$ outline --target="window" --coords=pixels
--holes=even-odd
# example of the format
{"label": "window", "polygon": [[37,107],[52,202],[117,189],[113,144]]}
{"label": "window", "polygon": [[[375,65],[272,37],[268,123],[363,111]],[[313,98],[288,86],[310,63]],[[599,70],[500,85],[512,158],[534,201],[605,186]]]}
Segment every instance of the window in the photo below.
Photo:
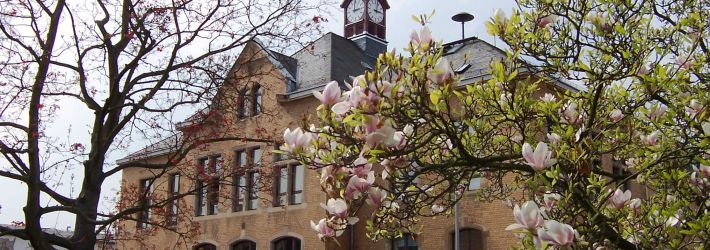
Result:
{"label": "window", "polygon": [[467,190],[470,191],[477,190],[481,188],[481,182],[482,178],[477,176],[478,177],[472,177],[469,182],[468,185]]}
{"label": "window", "polygon": [[274,196],[273,206],[279,206],[300,204],[303,202],[304,174],[304,169],[303,165],[288,164],[284,165],[277,165],[274,170],[275,176],[274,174],[273,198]]}
{"label": "window", "polygon": [[167,210],[168,212],[167,225],[176,225],[177,223],[178,205],[178,201],[176,197],[179,195],[180,176],[178,172],[169,176],[169,191],[168,193],[171,200],[168,204]]}
{"label": "window", "polygon": [[196,216],[213,215],[218,213],[219,199],[220,178],[219,177],[222,171],[222,164],[223,164],[221,156],[218,155],[200,159],[198,162],[199,166],[197,179]]}
{"label": "window", "polygon": [[243,241],[239,241],[233,244],[232,245],[230,249],[233,250],[256,250],[256,243],[252,241],[246,240],[241,240]]}
{"label": "window", "polygon": [[272,249],[275,250],[300,250],[301,248],[301,242],[299,239],[292,237],[284,237],[276,240],[272,243]]}
{"label": "window", "polygon": [[152,179],[142,179],[139,184],[139,194],[143,197],[140,201],[140,205],[143,209],[138,215],[137,228],[147,228],[152,217],[152,210],[150,207],[152,204],[151,198],[154,190],[153,181]]}
{"label": "window", "polygon": [[411,235],[413,234],[406,233],[404,234],[403,234],[401,238],[397,238],[392,241],[392,250],[418,250],[418,243],[416,239]]}
{"label": "window", "polygon": [[252,103],[252,108],[251,112],[252,116],[258,115],[261,111],[262,106],[263,88],[257,83],[255,83],[253,88],[252,91],[252,98],[251,105]]}
{"label": "window", "polygon": [[[460,235],[460,250],[480,250],[484,249],[483,238],[483,232],[480,230],[472,228],[459,229]],[[455,234],[452,232],[450,235],[451,249],[455,249]]]}
{"label": "window", "polygon": [[237,110],[237,118],[246,118],[248,115],[249,107],[248,88],[245,87],[245,88],[240,91],[238,95],[237,106],[238,104]]}
{"label": "window", "polygon": [[251,149],[241,150],[236,152],[237,160],[235,171],[233,174],[234,181],[233,198],[233,211],[254,210],[258,208],[258,199],[260,174],[258,170],[260,165],[262,152],[260,148],[253,148]]}
{"label": "window", "polygon": [[204,243],[200,244],[193,246],[193,250],[215,250],[217,249],[215,245],[208,243]]}

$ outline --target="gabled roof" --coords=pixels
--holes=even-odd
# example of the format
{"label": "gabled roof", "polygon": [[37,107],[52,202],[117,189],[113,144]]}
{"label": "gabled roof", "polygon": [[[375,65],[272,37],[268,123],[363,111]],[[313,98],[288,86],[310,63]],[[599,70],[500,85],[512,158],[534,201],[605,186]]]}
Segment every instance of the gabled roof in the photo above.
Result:
{"label": "gabled roof", "polygon": [[140,160],[152,157],[164,155],[173,152],[179,148],[182,141],[182,133],[177,133],[167,138],[147,146],[139,150],[132,153],[127,156],[116,161],[117,164],[121,165],[129,163],[133,161]]}

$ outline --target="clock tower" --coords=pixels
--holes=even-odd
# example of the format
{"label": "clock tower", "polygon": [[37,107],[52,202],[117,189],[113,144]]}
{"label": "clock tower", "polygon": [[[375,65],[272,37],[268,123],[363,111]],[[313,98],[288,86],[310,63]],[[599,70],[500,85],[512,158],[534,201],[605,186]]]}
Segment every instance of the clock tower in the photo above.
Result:
{"label": "clock tower", "polygon": [[344,11],[344,36],[357,44],[373,61],[381,53],[387,50],[386,31],[386,10],[390,8],[386,0],[344,0],[340,6]]}

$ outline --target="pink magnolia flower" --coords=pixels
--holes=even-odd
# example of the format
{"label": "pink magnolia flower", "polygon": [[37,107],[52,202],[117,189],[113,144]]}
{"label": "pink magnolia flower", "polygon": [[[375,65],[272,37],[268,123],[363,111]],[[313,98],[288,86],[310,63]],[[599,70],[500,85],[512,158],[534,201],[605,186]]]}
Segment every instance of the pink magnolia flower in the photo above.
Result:
{"label": "pink magnolia flower", "polygon": [[689,106],[685,108],[688,115],[692,117],[703,111],[703,105],[696,100],[697,99],[692,99],[689,104]]}
{"label": "pink magnolia flower", "polygon": [[656,120],[663,117],[665,114],[667,110],[667,106],[666,106],[662,104],[657,105],[659,106],[654,107],[650,113],[649,114],[649,118],[652,120]]}
{"label": "pink magnolia flower", "polygon": [[646,75],[649,73],[649,68],[645,65],[641,65],[637,70],[637,74],[641,76]]}
{"label": "pink magnolia flower", "polygon": [[578,112],[578,104],[575,102],[570,102],[565,105],[563,112],[562,110],[562,119],[566,122],[570,124],[577,124],[582,122],[583,120],[583,115]]}
{"label": "pink magnolia flower", "polygon": [[366,178],[367,175],[371,172],[372,168],[372,164],[368,163],[368,160],[361,155],[353,162],[354,166],[351,171],[352,174],[358,176],[362,178]]}
{"label": "pink magnolia flower", "polygon": [[558,20],[559,16],[555,15],[547,15],[539,20],[538,25],[541,28],[545,28],[550,24],[555,22]]}
{"label": "pink magnolia flower", "polygon": [[545,204],[545,208],[548,210],[552,209],[556,204],[557,202],[561,200],[562,196],[560,194],[554,193],[547,193],[543,195],[543,199]]}
{"label": "pink magnolia flower", "polygon": [[403,133],[394,129],[391,125],[387,124],[366,136],[366,143],[371,146],[374,147],[378,145],[383,145],[391,147],[399,146],[402,142],[404,138]]}
{"label": "pink magnolia flower", "polygon": [[311,133],[302,131],[300,127],[293,130],[287,128],[284,132],[283,139],[284,137],[285,144],[280,147],[280,149],[291,153],[297,152],[303,148],[309,145],[313,137]]}
{"label": "pink magnolia flower", "polygon": [[431,207],[432,214],[437,214],[441,213],[445,211],[445,207],[441,205],[435,204]]}
{"label": "pink magnolia flower", "polygon": [[388,194],[386,190],[383,190],[377,187],[370,187],[368,191],[368,196],[366,200],[366,203],[371,206],[375,207],[379,207],[382,203],[387,197]]}
{"label": "pink magnolia flower", "polygon": [[313,95],[319,100],[320,100],[323,105],[327,107],[332,105],[334,104],[340,99],[341,95],[341,90],[337,82],[335,81],[331,81],[331,82],[327,84],[322,93],[321,92],[313,91]]}
{"label": "pink magnolia flower", "polygon": [[680,66],[680,68],[687,69],[685,70],[690,69],[694,60],[688,56],[680,56],[675,59],[676,64]]}
{"label": "pink magnolia flower", "polygon": [[616,207],[614,208],[620,209],[627,205],[629,202],[631,198],[631,194],[630,190],[627,190],[623,192],[619,189],[617,189],[608,200],[611,206]]}
{"label": "pink magnolia flower", "polygon": [[576,231],[569,225],[553,220],[545,221],[543,228],[538,228],[537,233],[541,240],[544,240],[554,245],[561,246],[565,246],[573,243],[576,233]]}
{"label": "pink magnolia flower", "polygon": [[346,187],[345,194],[345,199],[359,199],[360,195],[371,187],[374,182],[374,171],[370,171],[367,176],[367,178],[361,178],[355,175],[350,178]]}
{"label": "pink magnolia flower", "polygon": [[312,221],[310,221],[311,227],[319,234],[317,234],[320,240],[325,237],[331,238],[329,237],[334,237],[339,236],[341,235],[343,231],[341,230],[337,231],[330,227],[326,219],[321,219],[318,224],[317,224]]}
{"label": "pink magnolia flower", "polygon": [[528,201],[523,204],[522,208],[515,204],[513,214],[514,212],[514,217],[517,223],[512,224],[507,227],[506,230],[532,230],[543,225],[544,221],[539,209],[536,203],[532,201]]}
{"label": "pink magnolia flower", "polygon": [[659,131],[655,131],[648,135],[640,135],[640,137],[642,141],[645,145],[651,146],[655,146],[657,144],[659,137]]}
{"label": "pink magnolia flower", "polygon": [[609,117],[614,123],[616,123],[625,117],[621,110],[617,109],[615,109],[610,112]]}
{"label": "pink magnolia flower", "polygon": [[330,214],[337,218],[347,218],[348,214],[348,208],[347,204],[344,199],[339,198],[335,199],[336,198],[330,198],[326,203],[326,204],[321,203],[320,206],[323,208]]}
{"label": "pink magnolia flower", "polygon": [[543,142],[539,142],[536,147],[535,151],[533,151],[529,143],[524,143],[522,150],[522,154],[526,161],[528,165],[532,167],[534,170],[539,171],[551,166],[555,164],[556,160],[551,158],[552,152],[548,150],[547,144]]}
{"label": "pink magnolia flower", "polygon": [[551,102],[556,100],[556,98],[553,94],[549,93],[547,93],[542,97],[539,98],[544,102]]}
{"label": "pink magnolia flower", "polygon": [[434,84],[440,85],[446,83],[451,79],[453,79],[455,75],[452,68],[451,69],[450,62],[445,58],[443,57],[438,59],[433,69],[428,72],[428,77]]}
{"label": "pink magnolia flower", "polygon": [[423,27],[418,34],[413,28],[410,34],[410,42],[414,48],[418,48],[420,51],[424,51],[428,50],[430,46],[433,39],[431,33],[431,31],[427,28],[429,27]]}
{"label": "pink magnolia flower", "polygon": [[628,205],[632,210],[637,211],[639,208],[641,204],[641,200],[638,198],[636,198],[629,201]]}
{"label": "pink magnolia flower", "polygon": [[497,9],[494,9],[493,18],[496,21],[501,22],[505,22],[507,19],[507,17],[505,13],[502,9],[498,8],[495,8]]}
{"label": "pink magnolia flower", "polygon": [[550,143],[555,144],[556,144],[562,140],[561,136],[555,133],[549,133],[548,132],[547,137]]}
{"label": "pink magnolia flower", "polygon": [[331,109],[335,114],[340,115],[344,114],[349,111],[353,108],[357,108],[364,99],[365,97],[363,90],[357,82],[357,77],[355,82],[353,88],[345,93],[348,98],[342,101],[335,104]]}

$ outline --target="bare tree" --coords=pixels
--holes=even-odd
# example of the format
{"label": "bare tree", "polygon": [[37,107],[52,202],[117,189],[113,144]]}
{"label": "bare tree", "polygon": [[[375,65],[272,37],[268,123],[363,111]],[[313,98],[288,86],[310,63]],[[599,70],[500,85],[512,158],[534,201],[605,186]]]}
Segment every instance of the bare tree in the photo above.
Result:
{"label": "bare tree", "polygon": [[[129,144],[139,138],[158,138],[173,130],[177,114],[202,106],[205,111],[195,116],[201,120],[211,119],[207,100],[212,100],[228,72],[235,71],[230,67],[235,51],[253,38],[260,37],[282,50],[297,45],[319,31],[314,28],[321,19],[307,16],[326,5],[316,2],[306,4],[301,0],[196,1],[186,0],[169,1],[107,0],[68,3],[64,0],[50,1],[32,0],[4,1],[0,3],[0,110],[0,152],[4,158],[0,176],[20,181],[27,185],[24,228],[0,228],[0,235],[11,235],[30,240],[34,249],[51,249],[56,246],[74,249],[90,249],[94,247],[97,235],[118,220],[129,218],[150,208],[167,204],[171,199],[145,205],[124,206],[121,212],[109,214],[100,213],[98,206],[104,192],[101,187],[106,179],[119,173],[124,166],[117,166],[108,161],[112,152],[124,153]],[[59,135],[47,134],[47,128],[61,118],[54,115],[63,103],[79,101],[85,109],[74,112],[90,116],[89,143],[61,141]],[[176,164],[191,150],[209,141],[238,140],[268,141],[268,138],[234,133],[224,136],[200,132],[175,137],[175,153],[166,162],[131,166],[159,169]],[[73,237],[65,238],[42,232],[40,223],[41,217],[58,212],[66,212],[76,215]],[[69,168],[80,169],[78,196],[57,190],[48,171],[61,172]],[[171,198],[176,199],[190,193],[184,193]]]}

